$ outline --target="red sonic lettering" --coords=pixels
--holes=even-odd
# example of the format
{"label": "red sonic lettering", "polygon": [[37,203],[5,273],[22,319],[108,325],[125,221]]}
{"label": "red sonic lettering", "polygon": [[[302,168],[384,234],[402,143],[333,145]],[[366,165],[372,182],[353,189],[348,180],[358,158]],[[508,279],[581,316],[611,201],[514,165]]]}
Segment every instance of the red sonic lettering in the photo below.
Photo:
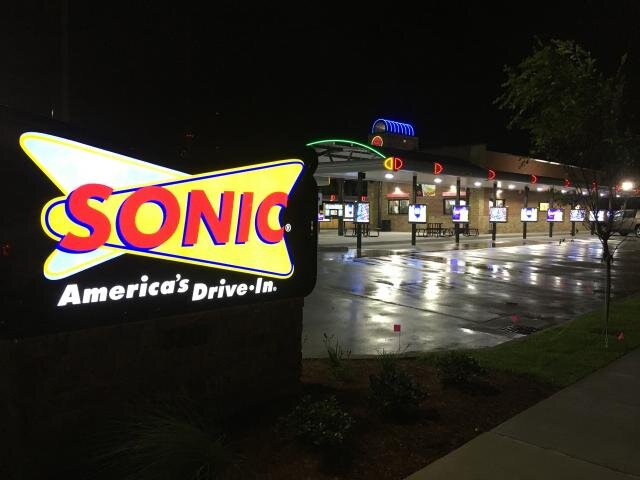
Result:
{"label": "red sonic lettering", "polygon": [[89,236],[83,237],[70,232],[65,235],[58,244],[58,248],[64,251],[72,253],[80,253],[95,250],[104,244],[109,237],[111,230],[111,224],[106,215],[88,205],[90,198],[102,202],[109,198],[114,189],[107,186],[98,184],[86,184],[73,191],[67,198],[65,205],[67,216],[77,224],[89,229]]}
{"label": "red sonic lettering", "polygon": [[[161,186],[146,186],[135,190],[124,200],[118,209],[114,227],[122,244],[130,250],[150,250],[159,247],[172,237],[179,228],[182,217],[180,203],[171,191]],[[237,217],[235,243],[242,244],[248,242],[253,214],[254,192],[241,193],[237,214],[234,210],[235,192],[225,191],[219,195],[219,205],[217,210],[204,190],[188,191],[181,246],[191,247],[203,241],[209,241],[214,245],[225,245],[229,242],[233,220]],[[89,236],[80,236],[71,232],[66,233],[59,242],[59,248],[70,253],[78,253],[91,251],[106,245],[112,231],[111,221],[105,213],[88,204],[91,199],[105,202],[113,193],[113,188],[100,184],[87,184],[76,189],[66,198],[65,207],[68,218],[89,231]],[[255,233],[264,244],[276,244],[284,238],[284,227],[273,228],[268,221],[273,208],[285,209],[288,202],[288,195],[283,192],[273,192],[265,197],[255,211]],[[162,210],[162,223],[152,232],[142,232],[136,220],[140,214],[140,209],[146,203],[156,204]],[[200,235],[201,225],[205,226],[209,234],[207,240]]]}
{"label": "red sonic lettering", "polygon": [[[149,186],[138,189],[123,202],[118,212],[116,223],[118,235],[122,243],[134,249],[146,250],[155,248],[162,244],[172,236],[180,222],[180,207],[175,197],[167,190],[158,186]],[[147,202],[157,204],[163,211],[163,222],[157,231],[153,233],[144,233],[138,229],[136,222],[136,215],[141,206]]]}

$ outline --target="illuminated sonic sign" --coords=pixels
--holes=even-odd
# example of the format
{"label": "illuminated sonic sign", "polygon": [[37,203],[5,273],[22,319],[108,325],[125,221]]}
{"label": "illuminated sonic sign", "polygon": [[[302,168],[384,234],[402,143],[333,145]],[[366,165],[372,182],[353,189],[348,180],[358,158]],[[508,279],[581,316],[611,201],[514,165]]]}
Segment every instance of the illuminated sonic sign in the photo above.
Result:
{"label": "illuminated sonic sign", "polygon": [[[50,200],[43,209],[41,219],[43,229],[47,235],[58,242],[54,251],[44,264],[44,275],[50,279],[60,279],[114,258],[124,253],[283,278],[291,276],[293,268],[284,239],[284,227],[278,224],[278,212],[287,206],[288,195],[303,170],[303,162],[292,159],[196,175],[187,175],[58,137],[32,132],[21,135],[21,147],[38,166],[66,195]],[[76,169],[60,169],[60,160],[70,158],[80,159],[100,174],[97,180],[81,184],[84,174]]]}
{"label": "illuminated sonic sign", "polygon": [[[7,181],[0,198],[5,206],[10,200],[21,206],[20,215],[0,216],[2,255],[0,259],[0,289],[7,311],[19,313],[0,325],[0,335],[23,336],[202,310],[307,295],[315,285],[317,236],[317,187],[312,177],[318,161],[312,148],[295,148],[277,152],[252,149],[250,155],[230,153],[219,168],[201,168],[180,160],[180,170],[170,168],[98,148],[91,139],[76,136],[72,129],[46,120],[17,117],[16,121],[0,117],[5,134],[0,140],[5,156],[4,171]],[[185,172],[199,168],[198,174]]]}

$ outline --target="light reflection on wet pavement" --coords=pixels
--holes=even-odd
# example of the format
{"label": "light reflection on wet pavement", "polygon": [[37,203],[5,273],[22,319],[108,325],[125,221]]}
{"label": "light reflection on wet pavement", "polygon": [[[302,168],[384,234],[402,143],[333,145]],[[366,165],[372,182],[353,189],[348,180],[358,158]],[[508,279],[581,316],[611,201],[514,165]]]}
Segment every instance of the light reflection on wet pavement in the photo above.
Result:
{"label": "light reflection on wet pavement", "polygon": [[[303,357],[327,356],[322,341],[323,333],[336,336],[344,348],[352,349],[353,354],[374,354],[381,349],[394,350],[400,346],[409,351],[427,351],[440,349],[491,346],[519,336],[528,329],[541,329],[567,321],[583,313],[601,308],[604,294],[604,269],[600,259],[602,248],[596,237],[563,242],[551,240],[525,245],[516,245],[487,248],[485,244],[463,244],[456,250],[449,244],[438,251],[381,249],[364,250],[362,257],[356,259],[355,250],[320,252],[318,256],[318,281],[315,289],[305,300],[303,335]],[[640,239],[630,238],[617,251],[613,272],[613,296],[620,297],[640,291]],[[393,330],[393,324],[401,324],[401,338]]]}

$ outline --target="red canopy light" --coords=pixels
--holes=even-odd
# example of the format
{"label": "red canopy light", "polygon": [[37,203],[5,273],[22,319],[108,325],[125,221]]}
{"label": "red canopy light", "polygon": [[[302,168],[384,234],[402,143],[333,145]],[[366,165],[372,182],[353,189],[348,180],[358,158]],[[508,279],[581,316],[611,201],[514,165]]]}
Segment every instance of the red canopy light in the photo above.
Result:
{"label": "red canopy light", "polygon": [[531,175],[531,182],[532,184],[536,184],[538,181],[538,177],[536,175],[532,174]]}
{"label": "red canopy light", "polygon": [[436,175],[440,174],[443,170],[443,165],[438,162],[434,162],[434,174]]}
{"label": "red canopy light", "polygon": [[496,177],[496,172],[494,170],[490,169],[488,169],[488,180],[494,180]]}
{"label": "red canopy light", "polygon": [[564,186],[568,188],[569,187],[571,186],[571,181],[569,179],[565,179],[564,182]]}

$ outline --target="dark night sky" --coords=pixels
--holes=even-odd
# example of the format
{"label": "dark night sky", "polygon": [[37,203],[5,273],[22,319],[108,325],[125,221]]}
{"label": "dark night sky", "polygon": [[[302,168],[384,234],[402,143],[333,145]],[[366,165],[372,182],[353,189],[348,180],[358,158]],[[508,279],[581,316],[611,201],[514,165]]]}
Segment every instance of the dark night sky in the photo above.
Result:
{"label": "dark night sky", "polygon": [[[239,141],[252,143],[303,142],[328,135],[364,139],[372,121],[379,116],[413,122],[423,143],[482,142],[497,150],[526,153],[526,136],[505,130],[506,118],[492,103],[504,78],[503,65],[515,63],[531,51],[534,34],[542,38],[574,38],[595,54],[604,70],[612,69],[623,52],[630,52],[627,74],[633,110],[640,112],[640,1],[624,0],[569,2],[419,2],[420,10],[396,1],[356,8],[340,4],[297,2],[298,6],[269,4],[269,8],[209,2],[216,7],[191,6],[186,2],[70,2],[69,11],[71,121],[116,141],[142,145],[172,156],[185,146],[185,131],[193,131],[192,155]],[[44,115],[60,105],[60,1],[25,2],[5,9],[0,19],[1,45],[0,103]]]}

